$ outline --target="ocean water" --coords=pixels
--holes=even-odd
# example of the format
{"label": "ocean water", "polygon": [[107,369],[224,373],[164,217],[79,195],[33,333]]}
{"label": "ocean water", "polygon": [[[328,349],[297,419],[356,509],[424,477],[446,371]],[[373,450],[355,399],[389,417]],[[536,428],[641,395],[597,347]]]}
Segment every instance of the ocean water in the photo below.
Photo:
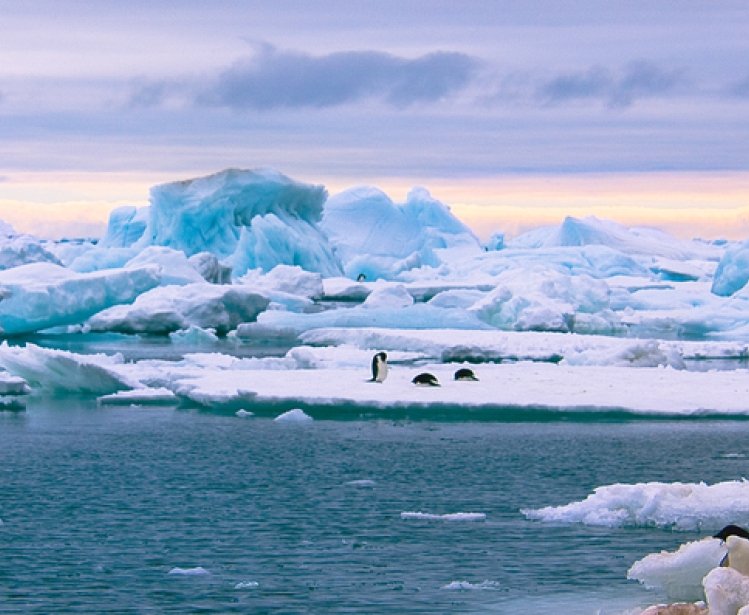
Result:
{"label": "ocean water", "polygon": [[[307,425],[277,423],[273,420],[170,408],[98,408],[92,400],[32,400],[26,412],[0,412],[0,613],[396,613],[611,614],[660,601],[663,597],[625,579],[628,566],[649,552],[674,548],[699,534],[650,528],[595,528],[578,525],[550,525],[525,519],[520,508],[563,504],[586,497],[597,486],[619,482],[662,481],[713,482],[749,476],[749,422],[633,420],[594,422],[575,420],[519,422],[420,419],[317,420]],[[461,512],[483,513],[484,519],[448,520],[437,516]],[[428,513],[427,518],[402,518],[403,511]]]}

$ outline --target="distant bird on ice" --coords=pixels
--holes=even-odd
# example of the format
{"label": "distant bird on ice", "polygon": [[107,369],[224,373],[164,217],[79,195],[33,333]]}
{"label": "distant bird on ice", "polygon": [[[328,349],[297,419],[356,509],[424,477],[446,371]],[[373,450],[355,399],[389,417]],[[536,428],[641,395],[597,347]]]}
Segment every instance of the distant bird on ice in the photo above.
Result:
{"label": "distant bird on ice", "polygon": [[372,363],[372,377],[369,382],[375,382],[382,383],[388,375],[387,354],[384,352],[378,352],[373,356]]}
{"label": "distant bird on ice", "polygon": [[418,386],[440,386],[440,385],[437,379],[433,374],[427,373],[420,373],[412,379],[412,383]]}
{"label": "distant bird on ice", "polygon": [[479,381],[472,369],[466,368],[461,368],[456,371],[454,375],[454,380],[459,381]]}

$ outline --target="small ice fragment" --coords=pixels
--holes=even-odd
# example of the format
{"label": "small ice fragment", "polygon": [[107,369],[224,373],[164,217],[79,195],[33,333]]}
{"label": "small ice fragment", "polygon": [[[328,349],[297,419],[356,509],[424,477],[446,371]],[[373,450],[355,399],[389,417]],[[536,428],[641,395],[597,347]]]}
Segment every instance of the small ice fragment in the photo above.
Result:
{"label": "small ice fragment", "polygon": [[299,423],[309,423],[313,421],[312,417],[306,414],[303,410],[299,409],[292,409],[278,416],[273,420],[276,422]]}
{"label": "small ice fragment", "polygon": [[241,417],[249,417],[254,416],[254,412],[245,410],[243,409],[239,409],[235,414],[236,416]]}
{"label": "small ice fragment", "polygon": [[175,567],[170,570],[168,574],[173,575],[193,576],[208,575],[211,573],[208,570],[202,567],[198,566],[198,567],[189,568],[185,568]]}
{"label": "small ice fragment", "polygon": [[436,514],[420,512],[407,512],[401,512],[400,518],[410,520],[436,520],[459,521],[471,521],[486,520],[486,513],[470,512],[462,512],[443,514]]}
{"label": "small ice fragment", "polygon": [[352,480],[345,483],[346,485],[358,487],[373,487],[377,484],[374,480],[368,479],[360,479],[358,480]]}
{"label": "small ice fragment", "polygon": [[496,590],[500,588],[500,585],[497,581],[485,580],[480,583],[472,583],[468,581],[453,581],[442,587],[443,590],[456,591],[485,590]]}
{"label": "small ice fragment", "polygon": [[251,589],[259,587],[259,583],[255,581],[243,581],[245,582],[240,582],[235,585],[234,589],[238,590],[247,589]]}

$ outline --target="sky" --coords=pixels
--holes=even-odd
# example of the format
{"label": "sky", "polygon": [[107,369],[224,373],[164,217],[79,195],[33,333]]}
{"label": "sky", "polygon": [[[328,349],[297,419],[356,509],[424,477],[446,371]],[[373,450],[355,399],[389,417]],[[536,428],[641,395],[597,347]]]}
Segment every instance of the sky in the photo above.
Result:
{"label": "sky", "polygon": [[22,231],[50,237],[102,235],[110,211],[121,204],[147,205],[150,186],[235,168],[272,167],[297,180],[326,185],[331,194],[356,185],[377,185],[400,203],[413,185],[425,186],[483,239],[497,231],[512,235],[542,224],[557,224],[567,215],[604,217],[631,226],[654,225],[684,237],[748,239],[749,233],[749,4],[744,0],[514,0],[305,0],[168,0],[152,1],[0,0],[0,217]]}

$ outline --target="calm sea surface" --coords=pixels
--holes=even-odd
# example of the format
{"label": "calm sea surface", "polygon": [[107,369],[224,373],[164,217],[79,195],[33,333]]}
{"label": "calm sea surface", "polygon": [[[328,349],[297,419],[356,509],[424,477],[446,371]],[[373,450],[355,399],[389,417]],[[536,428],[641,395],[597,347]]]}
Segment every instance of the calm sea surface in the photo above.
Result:
{"label": "calm sea surface", "polygon": [[[663,598],[625,579],[628,566],[648,552],[674,548],[698,534],[654,529],[615,529],[552,525],[526,520],[518,509],[563,504],[586,497],[595,487],[617,482],[730,480],[749,475],[749,422],[707,421],[532,422],[407,420],[317,420],[309,425],[281,424],[267,418],[243,417],[169,408],[97,408],[93,401],[74,399],[32,402],[24,413],[0,412],[0,613],[456,613],[557,614],[616,613]],[[433,513],[479,512],[487,515],[484,521],[404,520],[402,511]]]}

